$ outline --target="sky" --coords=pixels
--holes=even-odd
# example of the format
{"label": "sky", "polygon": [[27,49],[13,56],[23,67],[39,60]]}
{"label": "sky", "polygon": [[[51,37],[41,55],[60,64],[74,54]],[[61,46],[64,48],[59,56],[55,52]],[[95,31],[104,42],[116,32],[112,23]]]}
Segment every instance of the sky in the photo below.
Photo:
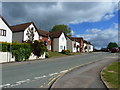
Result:
{"label": "sky", "polygon": [[[118,3],[116,2],[2,2],[2,4],[0,4],[0,7],[2,7],[2,10],[0,8],[0,12],[2,11],[2,15],[10,25],[14,25],[24,23],[33,21],[39,30],[40,29],[47,31],[51,30],[51,29],[54,25],[65,24],[69,26],[71,28],[73,36],[76,37],[83,37],[84,39],[89,41],[98,49],[106,47],[109,42],[118,42]],[[112,1],[114,0],[110,0]]]}

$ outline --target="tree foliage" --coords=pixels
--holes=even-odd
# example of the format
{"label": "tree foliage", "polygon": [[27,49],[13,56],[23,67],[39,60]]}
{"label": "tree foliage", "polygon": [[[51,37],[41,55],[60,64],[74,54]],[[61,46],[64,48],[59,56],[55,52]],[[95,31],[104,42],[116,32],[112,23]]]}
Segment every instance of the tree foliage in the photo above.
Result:
{"label": "tree foliage", "polygon": [[117,43],[113,42],[110,42],[107,47],[109,49],[115,48],[118,47]]}
{"label": "tree foliage", "polygon": [[40,42],[36,40],[35,39],[34,43],[31,43],[32,49],[33,54],[37,56],[38,57],[39,57],[45,53],[43,52],[47,52],[47,48],[44,43],[45,42]]}
{"label": "tree foliage", "polygon": [[62,31],[66,34],[71,36],[72,35],[71,30],[71,28],[67,25],[55,25],[51,30],[50,32],[58,31]]}

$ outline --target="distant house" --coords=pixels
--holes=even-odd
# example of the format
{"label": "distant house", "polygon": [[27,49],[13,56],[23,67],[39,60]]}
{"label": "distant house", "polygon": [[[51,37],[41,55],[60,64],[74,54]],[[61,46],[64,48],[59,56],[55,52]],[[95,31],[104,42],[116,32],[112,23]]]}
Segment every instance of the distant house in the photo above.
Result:
{"label": "distant house", "polygon": [[85,40],[84,41],[84,50],[82,51],[87,52],[92,52],[93,50],[93,45],[89,42]]}
{"label": "distant house", "polygon": [[67,35],[66,34],[67,40],[67,49],[71,51],[69,52],[79,52],[80,50],[79,51],[80,47],[79,44],[80,46],[79,42],[80,41],[78,41],[74,38]]}
{"label": "distant house", "polygon": [[40,36],[38,37],[40,37],[39,40],[46,43],[47,49],[51,51],[51,39],[49,33],[49,32],[42,30],[38,30]]}
{"label": "distant house", "polygon": [[83,39],[82,37],[71,37],[78,43],[76,43],[78,51],[77,49],[77,52],[83,52],[83,48],[84,44]]}
{"label": "distant house", "polygon": [[33,22],[29,22],[27,23],[21,24],[13,26],[11,26],[11,28],[13,32],[13,41],[18,41],[16,42],[22,43],[23,41],[27,41],[31,40],[29,41],[39,40],[39,34],[37,29],[34,23]]}
{"label": "distant house", "polygon": [[51,32],[49,33],[52,40],[50,41],[52,41],[51,45],[52,47],[52,51],[56,51],[61,52],[63,50],[67,50],[67,40],[65,35],[64,32],[60,31],[55,31],[57,32]]}
{"label": "distant house", "polygon": [[6,21],[1,15],[0,17],[0,42],[5,42],[12,43],[12,31],[9,25]]}

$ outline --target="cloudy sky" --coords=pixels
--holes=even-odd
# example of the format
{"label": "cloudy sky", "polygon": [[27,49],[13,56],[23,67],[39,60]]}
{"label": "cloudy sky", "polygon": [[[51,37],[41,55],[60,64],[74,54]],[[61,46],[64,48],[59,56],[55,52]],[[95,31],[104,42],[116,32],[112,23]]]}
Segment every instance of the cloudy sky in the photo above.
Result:
{"label": "cloudy sky", "polygon": [[[14,25],[27,22],[33,21],[37,27],[37,28],[48,31],[55,25],[62,24],[67,24],[72,30],[73,36],[80,37],[84,37],[84,39],[85,39],[92,42],[95,47],[98,48],[105,47],[110,41],[114,42],[118,42],[118,3],[116,2],[2,2],[2,15],[7,21],[10,25]],[[0,6],[1,8],[1,4]]]}

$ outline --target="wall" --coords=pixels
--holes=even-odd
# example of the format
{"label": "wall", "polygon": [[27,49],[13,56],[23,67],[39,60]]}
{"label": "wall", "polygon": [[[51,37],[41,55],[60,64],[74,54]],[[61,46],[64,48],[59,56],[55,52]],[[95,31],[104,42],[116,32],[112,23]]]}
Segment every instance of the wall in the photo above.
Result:
{"label": "wall", "polygon": [[[66,51],[67,49],[67,41],[65,37],[64,33],[62,33],[59,38],[59,53],[60,52],[65,49],[64,48],[64,46]],[[60,48],[62,45],[63,47],[63,49]],[[63,37],[64,39],[65,40],[62,39]]]}
{"label": "wall", "polygon": [[72,41],[72,45],[73,49],[72,47],[72,52],[76,52],[76,47],[74,47],[74,43],[75,44],[77,43],[74,41]]}
{"label": "wall", "polygon": [[14,62],[15,60],[15,58],[12,58],[12,54],[9,52],[0,52],[0,63],[9,62]]}
{"label": "wall", "polygon": [[72,48],[73,50],[72,45],[72,40],[67,37],[67,49],[71,51],[69,52],[73,52],[73,51]]}
{"label": "wall", "polygon": [[27,28],[26,28],[24,32],[24,36],[23,40],[26,41],[29,39],[27,35],[26,34],[28,29],[31,28],[29,29],[33,28],[34,32],[34,40],[39,40],[39,35],[33,24],[32,24]]}
{"label": "wall", "polygon": [[80,46],[80,44],[79,42],[76,42],[76,52],[79,52],[80,51],[80,47],[79,47],[77,51],[77,45]]}
{"label": "wall", "polygon": [[16,42],[22,43],[23,37],[24,39],[23,32],[14,32],[13,35],[13,41],[18,41]]}
{"label": "wall", "polygon": [[93,45],[89,45],[90,47],[89,51],[92,52],[93,50]]}
{"label": "wall", "polygon": [[[0,63],[11,62],[15,62],[15,58],[16,57],[12,58],[12,54],[9,52],[0,52]],[[40,56],[39,58],[33,54],[32,53],[30,57],[29,60],[40,59],[45,59],[45,52],[42,56],[41,54],[41,58]]]}
{"label": "wall", "polygon": [[40,59],[45,59],[45,52],[42,56],[41,54],[41,58],[40,56],[39,58],[33,54],[31,54],[31,57],[30,55],[29,60]]}
{"label": "wall", "polygon": [[0,42],[6,42],[11,43],[12,41],[12,32],[9,27],[5,24],[3,20],[0,18],[0,29],[5,29],[6,31],[6,36],[0,36]]}
{"label": "wall", "polygon": [[59,53],[59,38],[54,38],[53,41],[53,46],[52,44],[53,51],[58,51]]}

